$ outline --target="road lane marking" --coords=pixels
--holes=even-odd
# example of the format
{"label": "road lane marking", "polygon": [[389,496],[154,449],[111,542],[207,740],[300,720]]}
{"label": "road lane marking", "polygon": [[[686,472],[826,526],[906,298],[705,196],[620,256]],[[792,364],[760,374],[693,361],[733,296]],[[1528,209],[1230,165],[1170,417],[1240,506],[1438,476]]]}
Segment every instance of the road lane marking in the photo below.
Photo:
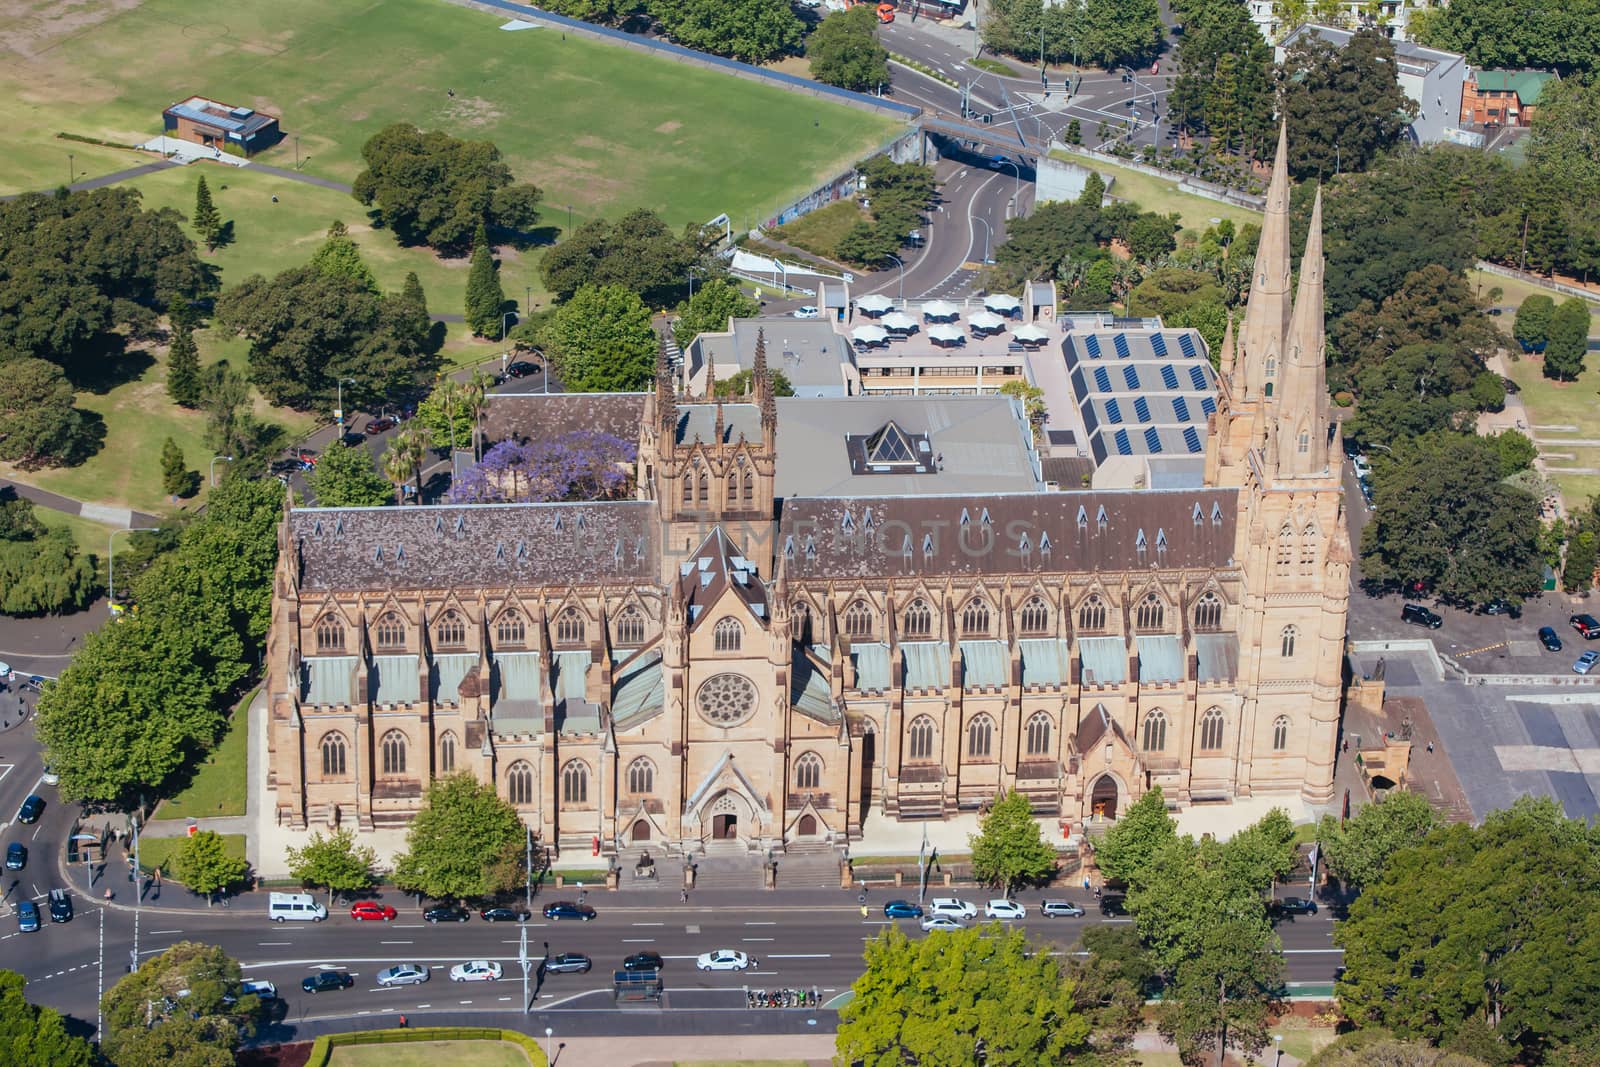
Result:
{"label": "road lane marking", "polygon": [[259,942],[257,946],[264,947],[286,947],[292,945],[292,942]]}
{"label": "road lane marking", "polygon": [[404,940],[402,941],[380,941],[380,944],[387,945],[409,945],[414,943],[409,940]]}
{"label": "road lane marking", "polygon": [[776,921],[750,921],[743,924],[747,926],[775,926],[777,925]]}
{"label": "road lane marking", "polygon": [[1285,954],[1341,954],[1345,951],[1341,948],[1319,948],[1317,949],[1284,949],[1281,951]]}
{"label": "road lane marking", "polygon": [[766,942],[770,943],[776,940],[773,938],[751,938],[747,937],[740,939],[744,942]]}
{"label": "road lane marking", "polygon": [[653,943],[655,939],[653,938],[639,938],[635,939],[622,939],[622,943]]}
{"label": "road lane marking", "polygon": [[177,934],[184,932],[178,929],[173,930],[161,930],[149,931],[152,936],[156,935]]}
{"label": "road lane marking", "polygon": [[666,924],[663,922],[636,922],[631,924],[632,926],[639,927],[660,927]]}

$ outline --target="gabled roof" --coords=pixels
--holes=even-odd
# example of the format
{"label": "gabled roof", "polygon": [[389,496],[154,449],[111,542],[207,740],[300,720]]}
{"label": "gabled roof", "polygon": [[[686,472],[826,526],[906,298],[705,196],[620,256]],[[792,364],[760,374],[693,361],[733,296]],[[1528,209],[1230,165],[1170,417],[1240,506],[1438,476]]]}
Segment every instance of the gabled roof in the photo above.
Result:
{"label": "gabled roof", "polygon": [[1522,70],[1518,71],[1498,70],[1477,70],[1472,73],[1478,91],[1514,91],[1522,105],[1536,105],[1547,83],[1558,78],[1553,72]]}
{"label": "gabled roof", "polygon": [[695,627],[708,609],[729,589],[764,628],[768,620],[767,593],[754,563],[742,555],[719,526],[713,529],[694,553],[680,565],[678,582],[686,605],[690,630]]}

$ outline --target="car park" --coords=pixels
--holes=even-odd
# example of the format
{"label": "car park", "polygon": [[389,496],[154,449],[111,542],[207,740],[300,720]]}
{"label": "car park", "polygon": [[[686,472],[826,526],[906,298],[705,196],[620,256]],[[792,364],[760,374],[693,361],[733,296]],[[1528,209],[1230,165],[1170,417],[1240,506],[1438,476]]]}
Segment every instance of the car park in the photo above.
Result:
{"label": "car park", "polygon": [[546,906],[543,912],[544,918],[552,920],[569,920],[590,921],[596,917],[595,909],[587,905],[566,901],[558,901]]}
{"label": "car park", "polygon": [[1063,900],[1046,900],[1041,904],[1040,909],[1041,914],[1047,917],[1083,917],[1086,913],[1084,908],[1072,902]]}
{"label": "car park", "polygon": [[1274,913],[1281,916],[1304,915],[1315,915],[1318,911],[1318,907],[1315,901],[1305,898],[1291,896],[1278,899],[1272,902],[1271,909]]}
{"label": "car park", "polygon": [[37,906],[32,900],[22,900],[17,905],[16,912],[18,920],[19,931],[24,933],[37,931],[40,927],[40,918]]}
{"label": "car park", "polygon": [[951,930],[957,930],[964,929],[964,924],[959,920],[948,915],[934,914],[923,919],[920,924],[922,931]]}
{"label": "car park", "polygon": [[1125,896],[1121,894],[1105,894],[1100,898],[1099,907],[1101,914],[1108,917],[1127,915],[1126,902]]}
{"label": "car park", "polygon": [[261,1001],[278,999],[277,989],[273,982],[266,980],[244,979],[241,983],[241,995],[256,995]]}
{"label": "car park", "polygon": [[50,891],[48,900],[51,921],[55,923],[69,923],[73,917],[73,905],[71,895],[64,889],[57,888]]}
{"label": "car park", "polygon": [[698,955],[696,963],[698,969],[704,971],[744,971],[750,964],[750,959],[747,954],[741,951],[729,949],[719,949]]}
{"label": "car park", "polygon": [[816,319],[820,317],[819,309],[815,306],[810,305],[806,305],[796,309],[791,313],[792,317],[799,319]]}
{"label": "car park", "polygon": [[1026,910],[1025,906],[1017,902],[1006,899],[992,899],[987,902],[984,913],[986,918],[1005,920],[1020,920],[1026,918]]}
{"label": "car park", "polygon": [[1539,628],[1538,638],[1543,647],[1549,652],[1561,652],[1564,646],[1555,629],[1549,625]]}
{"label": "car park", "polygon": [[975,905],[957,898],[934,898],[929,908],[929,913],[933,915],[945,915],[961,920],[971,919],[977,917],[977,909]]}
{"label": "car park", "polygon": [[623,962],[623,971],[660,971],[664,966],[664,960],[659,954],[653,951],[641,951],[628,955]]}
{"label": "car park", "polygon": [[476,960],[455,965],[450,972],[450,980],[459,982],[470,981],[497,981],[502,975],[502,965],[496,961]]}
{"label": "car park", "polygon": [[352,987],[355,979],[347,972],[342,970],[323,970],[304,979],[301,984],[302,990],[307,993],[315,994],[326,991],[335,991]]}
{"label": "car park", "polygon": [[20,806],[17,816],[17,821],[26,824],[36,823],[42,814],[46,804],[37,794],[30,794]]}
{"label": "car park", "polygon": [[425,911],[423,917],[427,922],[435,924],[439,922],[467,922],[470,918],[470,913],[464,908],[453,905],[439,905]]}
{"label": "car park", "polygon": [[489,922],[519,922],[527,920],[530,916],[528,912],[523,910],[509,907],[491,907],[480,910],[480,919]]}
{"label": "car park", "polygon": [[1585,613],[1571,615],[1569,622],[1580,635],[1589,640],[1600,638],[1600,621],[1591,614]]}
{"label": "car park", "polygon": [[351,906],[350,913],[352,918],[359,921],[391,921],[397,917],[396,909],[391,906],[374,901],[358,901]]}
{"label": "car park", "polygon": [[420,984],[428,981],[431,975],[431,970],[428,966],[418,963],[400,963],[381,970],[376,976],[377,984],[381,987],[402,986]]}
{"label": "car park", "polygon": [[9,870],[21,870],[25,868],[27,860],[27,847],[19,842],[12,842],[7,845],[5,860],[5,868]]}
{"label": "car park", "polygon": [[1402,610],[1402,621],[1437,629],[1442,625],[1442,617],[1420,604],[1405,603]]}
{"label": "car park", "polygon": [[904,900],[894,900],[886,903],[883,907],[883,913],[885,917],[893,919],[906,918],[921,918],[924,912],[920,906]]}
{"label": "car park", "polygon": [[544,964],[544,968],[547,973],[586,973],[592,968],[592,961],[584,954],[572,952],[558,954],[547,959]]}
{"label": "car park", "polygon": [[1582,675],[1586,675],[1590,673],[1597,661],[1600,661],[1600,653],[1593,650],[1586,650],[1573,665],[1573,672]]}

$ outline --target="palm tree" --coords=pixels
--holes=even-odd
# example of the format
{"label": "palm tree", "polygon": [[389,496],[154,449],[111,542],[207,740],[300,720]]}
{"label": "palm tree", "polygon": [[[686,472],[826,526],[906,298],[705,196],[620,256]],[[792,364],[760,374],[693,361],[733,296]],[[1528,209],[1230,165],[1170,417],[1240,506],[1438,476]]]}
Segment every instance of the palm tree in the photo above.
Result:
{"label": "palm tree", "polygon": [[473,416],[474,437],[473,446],[475,461],[482,461],[481,451],[482,435],[481,419],[488,406],[488,397],[495,380],[480,368],[475,368],[471,376],[464,384],[464,403]]}
{"label": "palm tree", "polygon": [[401,488],[408,479],[414,479],[419,503],[422,499],[422,464],[428,450],[429,440],[425,432],[415,427],[407,427],[396,434],[383,459],[384,475],[397,486],[397,495],[403,504],[403,492]]}

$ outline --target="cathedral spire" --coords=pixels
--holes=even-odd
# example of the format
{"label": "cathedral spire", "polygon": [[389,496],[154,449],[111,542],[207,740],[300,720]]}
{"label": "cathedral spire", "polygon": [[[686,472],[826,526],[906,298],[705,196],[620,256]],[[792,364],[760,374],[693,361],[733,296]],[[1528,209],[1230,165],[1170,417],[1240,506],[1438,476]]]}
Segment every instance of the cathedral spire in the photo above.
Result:
{"label": "cathedral spire", "polygon": [[776,414],[775,395],[768,368],[764,332],[764,328],[758,330],[752,374],[754,394],[760,409],[763,432],[776,429]]}
{"label": "cathedral spire", "polygon": [[1265,211],[1240,343],[1238,364],[1231,392],[1236,401],[1251,402],[1264,401],[1276,392],[1275,382],[1291,314],[1290,188],[1287,169],[1287,122],[1281,124],[1276,156],[1265,202]]}
{"label": "cathedral spire", "polygon": [[669,452],[675,443],[677,418],[675,391],[664,337],[659,341],[655,378],[655,403],[657,424]]}
{"label": "cathedral spire", "polygon": [[1235,339],[1233,318],[1231,311],[1227,312],[1225,333],[1219,358],[1220,362],[1220,377],[1225,381],[1231,381],[1235,365]]}
{"label": "cathedral spire", "polygon": [[1328,445],[1328,405],[1325,371],[1324,308],[1324,268],[1322,226],[1322,193],[1317,189],[1282,366],[1276,408],[1277,467],[1280,477],[1303,477],[1323,474],[1329,470]]}

